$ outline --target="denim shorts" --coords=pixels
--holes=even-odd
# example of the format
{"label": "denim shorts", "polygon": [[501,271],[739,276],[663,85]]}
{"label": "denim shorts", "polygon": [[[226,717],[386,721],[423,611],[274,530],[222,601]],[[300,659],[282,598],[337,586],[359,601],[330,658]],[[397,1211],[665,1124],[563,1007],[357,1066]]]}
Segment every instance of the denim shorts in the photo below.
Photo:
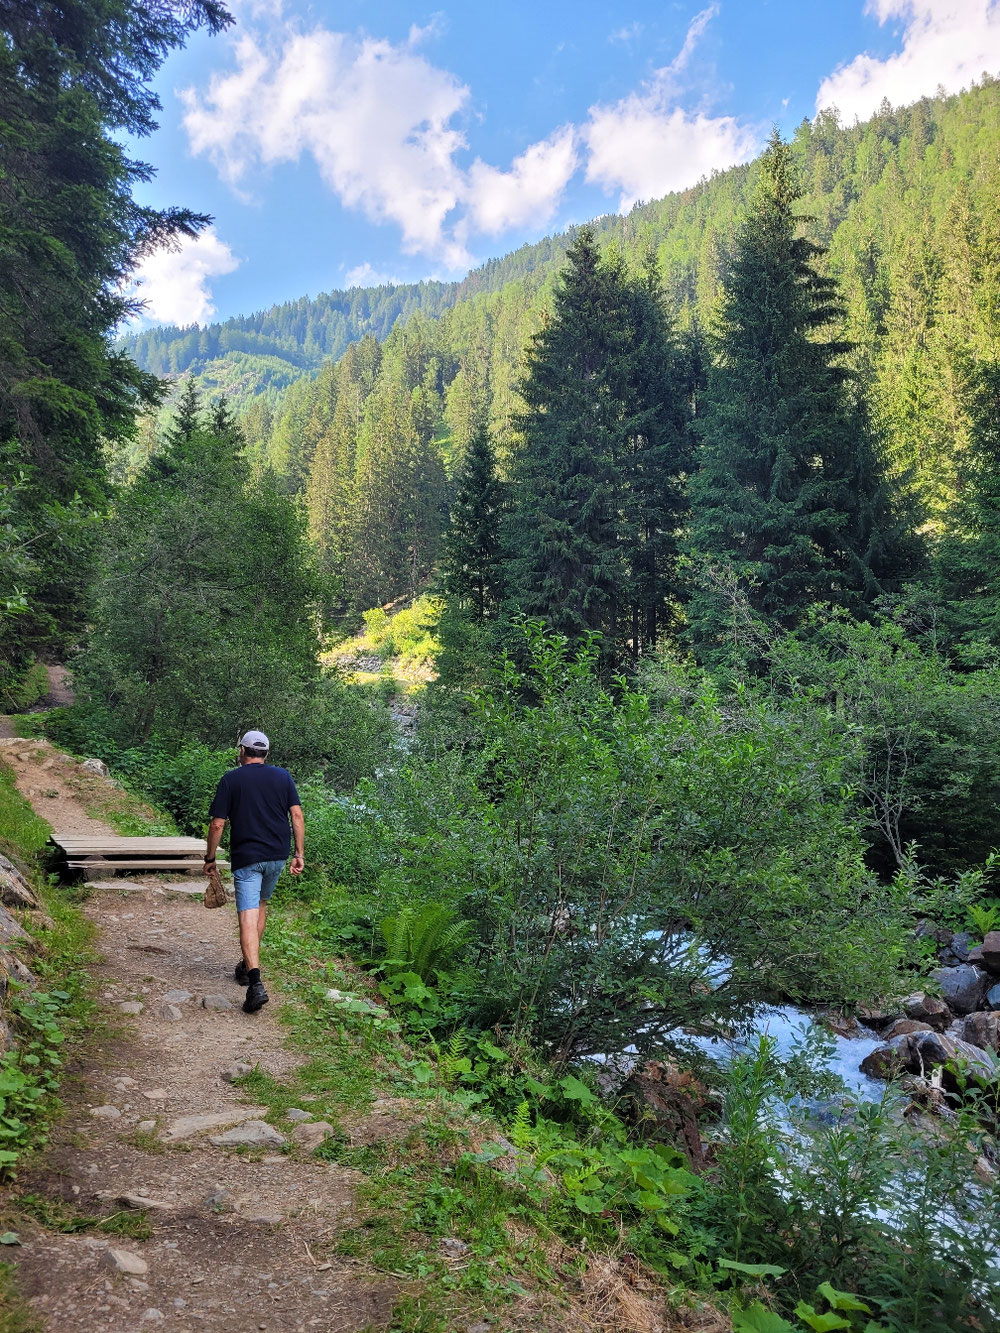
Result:
{"label": "denim shorts", "polygon": [[237,912],[258,908],[262,902],[267,903],[271,897],[280,874],[285,864],[285,860],[270,860],[255,863],[233,870]]}

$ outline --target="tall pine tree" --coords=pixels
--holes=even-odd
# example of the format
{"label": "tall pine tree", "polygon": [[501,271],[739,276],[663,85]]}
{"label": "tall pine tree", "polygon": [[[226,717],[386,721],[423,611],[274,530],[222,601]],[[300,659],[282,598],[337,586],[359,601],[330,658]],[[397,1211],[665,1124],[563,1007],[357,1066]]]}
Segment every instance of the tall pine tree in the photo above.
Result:
{"label": "tall pine tree", "polygon": [[515,420],[523,442],[514,459],[511,514],[505,526],[506,574],[513,609],[545,620],[549,627],[572,638],[594,631],[602,635],[606,661],[651,647],[668,616],[668,600],[675,591],[675,543],[684,506],[683,479],[688,451],[687,420],[672,329],[661,299],[655,265],[640,280],[631,276],[617,252],[602,260],[591,228],[583,228],[569,249],[551,317],[531,342],[521,393],[528,408]]}
{"label": "tall pine tree", "polygon": [[[820,248],[800,234],[791,151],[774,131],[754,199],[738,232],[714,338],[715,355],[697,427],[703,445],[692,487],[691,549],[712,563],[729,567],[746,583],[753,608],[778,624],[792,626],[812,602],[835,602],[861,609],[894,573],[911,567],[914,555],[904,523],[897,515],[874,436],[855,398],[843,363],[849,344],[819,335],[841,318],[836,282],[817,271]],[[689,613],[693,637],[704,657],[718,654],[729,614],[723,598],[709,588],[698,588],[691,597]]]}
{"label": "tall pine tree", "polygon": [[486,424],[481,415],[473,427],[457,480],[445,545],[445,588],[462,606],[471,608],[474,618],[480,623],[497,610],[502,594],[500,533],[507,488],[498,476],[495,454]]}

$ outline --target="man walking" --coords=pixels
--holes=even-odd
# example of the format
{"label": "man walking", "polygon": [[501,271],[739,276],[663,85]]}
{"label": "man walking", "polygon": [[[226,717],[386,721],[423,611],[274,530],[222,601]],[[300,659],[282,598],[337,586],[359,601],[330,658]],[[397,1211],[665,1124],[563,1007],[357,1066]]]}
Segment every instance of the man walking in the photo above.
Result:
{"label": "man walking", "polygon": [[268,902],[290,852],[290,830],[294,835],[295,848],[289,869],[292,876],[301,874],[304,867],[304,818],[295,784],[287,770],[268,764],[269,740],[261,731],[246,731],[239,744],[239,767],[229,771],[221,778],[209,812],[210,821],[205,860],[205,871],[215,862],[216,852],[228,818],[230,825],[230,862],[233,873],[242,957],[233,974],[238,983],[248,987],[243,1009],[248,1013],[257,1012],[270,1000],[260,978],[259,951],[266,924]]}

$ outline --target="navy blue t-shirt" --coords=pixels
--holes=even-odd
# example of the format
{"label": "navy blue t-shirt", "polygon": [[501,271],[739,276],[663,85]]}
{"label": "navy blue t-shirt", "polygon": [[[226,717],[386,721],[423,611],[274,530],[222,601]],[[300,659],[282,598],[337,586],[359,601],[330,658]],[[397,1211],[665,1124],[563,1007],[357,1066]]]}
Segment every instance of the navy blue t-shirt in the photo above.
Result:
{"label": "navy blue t-shirt", "polygon": [[220,781],[209,812],[209,818],[227,818],[230,822],[230,863],[233,870],[262,861],[287,860],[291,846],[289,814],[291,807],[300,803],[295,783],[286,769],[266,764],[245,764],[226,773]]}

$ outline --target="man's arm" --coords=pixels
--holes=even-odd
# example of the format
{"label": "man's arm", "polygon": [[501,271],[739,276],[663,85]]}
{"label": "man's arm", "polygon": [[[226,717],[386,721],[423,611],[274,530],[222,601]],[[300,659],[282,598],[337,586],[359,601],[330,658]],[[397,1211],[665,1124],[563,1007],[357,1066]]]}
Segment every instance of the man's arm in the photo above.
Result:
{"label": "man's arm", "polygon": [[289,869],[292,875],[301,874],[304,868],[304,817],[301,805],[296,804],[290,807],[291,821],[294,839],[294,852]]}
{"label": "man's arm", "polygon": [[207,837],[207,847],[205,857],[205,864],[206,868],[215,861],[217,851],[226,823],[225,818],[213,818],[210,822]]}

